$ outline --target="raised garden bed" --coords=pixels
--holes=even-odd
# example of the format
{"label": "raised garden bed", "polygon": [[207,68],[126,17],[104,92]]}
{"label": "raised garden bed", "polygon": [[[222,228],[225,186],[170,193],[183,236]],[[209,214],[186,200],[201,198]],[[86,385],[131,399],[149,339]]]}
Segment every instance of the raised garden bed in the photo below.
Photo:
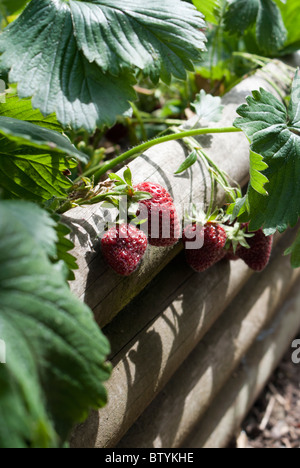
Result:
{"label": "raised garden bed", "polygon": [[[224,447],[236,434],[242,420],[299,327],[300,206],[300,71],[295,63],[274,59],[298,51],[300,37],[298,0],[217,0],[205,2],[201,0],[85,0],[0,0],[0,448],[59,448],[64,447],[129,448]],[[159,228],[157,237],[150,228]]]}
{"label": "raised garden bed", "polygon": [[[272,261],[266,271],[259,275],[255,274],[241,262],[232,263],[222,262],[204,274],[194,274],[184,263],[180,244],[170,249],[150,248],[141,268],[128,279],[120,279],[104,264],[95,242],[98,208],[72,210],[67,221],[79,228],[73,238],[81,267],[72,288],[94,310],[97,321],[102,326],[112,345],[111,361],[114,368],[108,387],[110,398],[108,406],[99,413],[93,412],[87,422],[77,427],[70,440],[73,447],[162,447],[203,446],[211,436],[210,431],[221,423],[222,406],[210,425],[210,411],[216,411],[215,402],[224,401],[223,397],[246,353],[263,354],[262,350],[256,352],[256,338],[274,321],[291,289],[299,280],[299,273],[291,270],[288,259],[282,255],[296,234],[292,232],[277,240]],[[157,146],[129,165],[138,182],[144,179],[160,183],[168,188],[179,208],[191,198],[202,201],[209,190],[209,177],[200,165],[192,166],[187,177],[174,176],[174,172],[186,156],[184,145],[175,142]],[[242,134],[205,137],[200,140],[201,144],[216,163],[242,185],[246,184],[249,171],[248,162],[248,143]],[[300,324],[300,316],[296,314],[284,330],[280,348],[243,409],[222,433],[217,445],[226,445],[231,436],[278,362]],[[221,125],[229,126],[236,116],[235,111],[251,90],[263,87],[274,93],[274,89],[258,74],[242,82],[223,98],[225,109]],[[220,190],[217,196],[220,203],[224,200],[224,193]],[[239,385],[250,385],[244,375]],[[80,218],[86,221],[80,225]],[[230,414],[235,410],[229,407]]]}

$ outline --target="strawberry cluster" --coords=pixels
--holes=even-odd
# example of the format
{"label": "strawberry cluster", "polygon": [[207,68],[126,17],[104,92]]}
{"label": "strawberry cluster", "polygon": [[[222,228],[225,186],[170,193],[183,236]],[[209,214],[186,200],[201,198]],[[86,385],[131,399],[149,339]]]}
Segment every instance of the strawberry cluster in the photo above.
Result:
{"label": "strawberry cluster", "polygon": [[[126,181],[118,181],[117,186],[122,187],[120,194],[126,195],[138,205],[133,217],[138,217],[145,218],[145,222],[140,225],[140,229],[126,222],[121,223],[115,227],[110,228],[105,234],[101,241],[102,249],[102,253],[107,262],[114,271],[120,275],[125,276],[131,275],[138,267],[146,251],[148,243],[153,246],[160,247],[165,247],[174,245],[179,239],[180,235],[180,225],[173,199],[166,189],[158,184],[150,182],[144,182],[133,186],[131,180],[131,176],[129,176]],[[149,195],[145,198],[145,194]]]}
{"label": "strawberry cluster", "polygon": [[[228,260],[235,261],[241,259],[246,263],[248,267],[257,272],[263,271],[268,264],[271,254],[273,242],[273,236],[266,236],[262,229],[252,233],[249,230],[249,224],[236,224],[234,228],[216,223],[207,222],[204,226],[195,223],[187,226],[183,233],[183,241],[185,249],[187,262],[196,272],[202,272],[208,269],[224,258]],[[201,248],[193,248],[192,246],[195,241],[196,237],[200,238],[202,232],[203,242]]]}
{"label": "strawberry cluster", "polygon": [[[120,195],[126,195],[131,199],[134,219],[143,218],[143,223],[135,225],[130,224],[128,219],[109,229],[102,238],[102,253],[107,262],[116,273],[123,276],[129,276],[138,268],[149,244],[156,247],[168,247],[174,245],[179,239],[181,231],[180,225],[173,199],[166,189],[157,183],[148,182],[132,185],[131,173],[127,169],[124,182],[119,176],[111,175],[116,178],[116,190],[119,189]],[[241,259],[252,269],[258,272],[263,270],[268,264],[272,250],[273,236],[266,236],[262,229],[253,233],[249,232],[249,225],[236,223],[232,225],[224,223],[216,217],[202,222],[194,220],[183,230],[182,239],[185,250],[187,263],[197,272],[203,272],[224,258],[232,261]]]}

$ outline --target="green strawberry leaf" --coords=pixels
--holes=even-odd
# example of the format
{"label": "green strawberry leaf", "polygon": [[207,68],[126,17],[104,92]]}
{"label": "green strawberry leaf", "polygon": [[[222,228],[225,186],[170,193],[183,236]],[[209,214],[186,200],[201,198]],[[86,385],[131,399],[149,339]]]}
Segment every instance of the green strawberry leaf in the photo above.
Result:
{"label": "green strawberry leaf", "polygon": [[199,0],[193,0],[193,3],[196,7],[204,16],[206,21],[213,24],[218,24],[219,22],[219,18],[220,0],[205,0],[207,1]]}
{"label": "green strawberry leaf", "polygon": [[248,209],[248,200],[247,196],[242,197],[244,198],[237,198],[234,203],[230,204],[226,210],[226,214],[230,220],[230,223],[235,223],[236,219],[243,215]]}
{"label": "green strawberry leaf", "polygon": [[196,150],[195,150],[191,152],[184,162],[183,162],[175,173],[176,175],[184,172],[189,168],[195,164],[198,158],[198,154]]}
{"label": "green strawberry leaf", "polygon": [[126,167],[128,168],[124,171],[123,176],[125,181],[127,185],[132,186],[132,175],[131,171],[129,167]]}
{"label": "green strawberry leaf", "polygon": [[[9,16],[18,13],[21,9],[25,7],[28,2],[28,0],[0,0],[0,4],[3,6],[6,16]],[[1,12],[1,8],[0,10]]]}
{"label": "green strawberry leaf", "polygon": [[300,229],[294,242],[291,247],[290,247],[285,251],[285,255],[291,255],[291,264],[293,268],[299,268],[300,266]]}
{"label": "green strawberry leaf", "polygon": [[258,45],[262,52],[273,55],[283,47],[287,39],[287,31],[284,24],[280,10],[273,0],[234,0],[229,5],[225,17],[225,29],[232,33],[241,35],[252,26],[256,23],[256,37]]}
{"label": "green strawberry leaf", "polygon": [[3,206],[9,208],[11,212],[7,219],[10,219],[11,216],[17,219],[23,231],[27,233],[33,240],[35,244],[39,246],[50,257],[54,257],[56,254],[56,249],[57,235],[55,231],[56,225],[56,221],[50,217],[48,213],[37,205],[32,203],[26,203],[14,200],[5,203],[1,202],[1,207]]}
{"label": "green strawberry leaf", "polygon": [[15,96],[7,99],[5,103],[0,104],[0,185],[3,189],[5,198],[21,198],[33,201],[44,202],[53,197],[66,197],[66,192],[72,184],[64,175],[64,171],[74,168],[77,164],[73,158],[85,162],[87,161],[87,156],[79,151],[75,147],[66,136],[62,135],[62,128],[53,115],[45,117],[37,110],[33,110],[30,100],[21,100]]}
{"label": "green strawberry leaf", "polygon": [[35,204],[26,203],[26,210],[24,210],[24,204],[17,200],[9,202],[9,206],[13,214],[23,226],[23,230],[28,233],[38,246],[39,246],[43,249],[53,263],[64,261],[68,270],[68,279],[74,279],[74,275],[72,275],[72,271],[78,269],[75,257],[74,257],[68,252],[74,249],[74,245],[70,240],[66,238],[71,232],[70,228],[60,222],[60,216],[55,214],[51,216],[44,210]]}
{"label": "green strawberry leaf", "polygon": [[76,158],[85,163],[87,162],[87,156],[75,148],[68,138],[54,130],[15,118],[4,116],[0,116],[0,134],[4,135],[9,139],[23,145],[29,145],[29,146],[53,152],[63,153]]}
{"label": "green strawberry leaf", "polygon": [[116,187],[113,188],[114,192],[119,193],[123,195],[127,193],[128,186],[127,183],[122,182],[124,183],[122,184],[118,184],[117,182]]}
{"label": "green strawberry leaf", "polygon": [[[208,40],[207,47],[207,51],[203,55],[203,59],[197,68],[197,72],[204,78],[214,81],[219,81],[224,82],[226,88],[230,87],[234,84],[237,71],[236,64],[236,60],[233,55],[233,53],[240,49],[240,37],[231,35],[222,28],[222,40],[215,41],[216,30],[208,30],[207,35]],[[222,25],[222,20],[220,18],[221,23]]]}
{"label": "green strawberry leaf", "polygon": [[275,0],[281,12],[284,23],[288,33],[288,37],[285,46],[290,46],[295,45],[296,48],[298,42],[297,50],[299,50],[300,32],[299,23],[300,25],[300,15],[299,0],[291,0],[287,1]]}
{"label": "green strawberry leaf", "polygon": [[220,97],[215,97],[207,93],[202,89],[198,95],[197,93],[195,101],[190,105],[194,109],[199,118],[206,120],[210,122],[218,122],[221,118],[224,107],[221,103],[222,101]]}
{"label": "green strawberry leaf", "polygon": [[257,19],[256,34],[258,45],[262,51],[273,56],[279,50],[283,47],[287,39],[287,31],[283,22],[280,11],[276,4],[271,0],[261,0],[261,4],[259,10]]}
{"label": "green strawberry leaf", "polygon": [[55,112],[59,121],[65,126],[70,125],[75,129],[84,128],[92,133],[96,126],[112,125],[118,115],[122,115],[130,109],[129,101],[135,101],[133,67],[140,69],[156,83],[160,78],[169,83],[172,75],[182,79],[186,78],[186,70],[193,70],[192,63],[200,58],[203,49],[205,37],[202,31],[205,25],[201,14],[190,4],[177,0],[153,0],[148,5],[142,0],[129,0],[125,3],[120,0],[85,1],[41,0],[30,2],[18,19],[6,28],[0,37],[1,65],[3,71],[10,70],[9,79],[11,83],[18,83],[18,93],[20,97],[32,97],[33,108],[39,108],[45,116]]}
{"label": "green strawberry leaf", "polygon": [[54,153],[29,146],[19,146],[6,138],[0,138],[0,186],[2,189],[4,198],[19,198],[31,201],[36,201],[41,203],[48,200],[54,196],[60,198],[66,198],[68,189],[72,186],[71,182],[62,174],[65,170],[74,168],[77,164],[71,160],[66,160],[66,158],[58,153]]}
{"label": "green strawberry leaf", "polygon": [[263,160],[262,156],[250,150],[250,184],[254,190],[263,195],[267,195],[267,192],[264,187],[268,180],[266,176],[261,173],[269,167]]}
{"label": "green strawberry leaf", "polygon": [[114,173],[110,173],[109,176],[109,178],[113,181],[115,181],[115,184],[118,185],[124,185],[124,180],[118,175]]}
{"label": "green strawberry leaf", "polygon": [[127,0],[125,4],[123,0],[97,0],[93,2],[81,2],[70,0],[70,6],[78,47],[89,61],[96,62],[103,71],[118,74],[122,67],[138,67],[156,83],[160,77],[167,82],[170,82],[171,75],[184,80],[186,76],[185,70],[193,70],[192,61],[201,58],[200,52],[204,49],[204,36],[200,29],[206,27],[201,14],[196,11],[194,7],[179,0],[152,0],[147,4],[142,0]]}
{"label": "green strawberry leaf", "polygon": [[58,122],[54,113],[50,116],[44,117],[39,110],[35,110],[32,108],[31,99],[21,99],[16,96],[6,97],[6,101],[0,104],[0,116],[13,118],[29,122],[36,125],[52,130],[63,133],[63,128]]}
{"label": "green strawberry leaf", "polygon": [[230,32],[234,34],[239,34],[241,35],[256,22],[257,17],[260,6],[260,0],[235,0],[229,4],[224,18],[225,24],[225,29]]}
{"label": "green strawberry leaf", "polygon": [[[0,209],[0,339],[5,342],[7,363],[0,366],[0,448],[29,447],[56,447],[65,441],[73,424],[84,419],[90,408],[98,408],[106,403],[106,392],[102,384],[109,376],[111,367],[104,363],[109,350],[108,343],[94,321],[91,311],[82,303],[72,295],[61,274],[50,262],[46,253],[31,235],[30,230],[24,229],[24,221],[19,221],[20,208],[16,210],[16,202],[1,201]],[[19,202],[25,215],[37,226],[41,224],[38,211],[29,202]],[[53,222],[49,218],[48,225]]]}
{"label": "green strawberry leaf", "polygon": [[[95,63],[90,63],[77,45],[70,9],[70,4],[57,0],[41,0],[37,2],[30,2],[20,17],[5,29],[0,38],[0,50],[4,51],[1,62],[3,69],[10,70],[9,78],[11,82],[18,82],[18,93],[20,97],[30,97],[34,95],[32,102],[34,108],[39,108],[45,116],[55,112],[59,121],[65,126],[70,125],[75,129],[84,128],[91,133],[97,125],[111,125],[115,120],[116,116],[128,110],[130,106],[127,101],[136,99],[132,85],[136,82],[129,72],[121,71],[118,77],[103,72]],[[49,24],[52,30],[49,34]],[[10,54],[13,49],[15,54]]]}
{"label": "green strawberry leaf", "polygon": [[132,195],[132,200],[137,202],[143,200],[147,200],[152,199],[152,195],[148,192],[139,191],[135,191],[133,197]]}
{"label": "green strawberry leaf", "polygon": [[74,244],[67,237],[71,232],[70,228],[61,222],[59,222],[59,216],[53,218],[57,221],[55,228],[57,236],[57,241],[55,245],[55,253],[51,257],[51,261],[55,263],[62,262],[63,269],[63,273],[65,272],[66,279],[69,281],[73,281],[75,279],[74,270],[78,270],[77,259],[69,252],[74,249]]}
{"label": "green strawberry leaf", "polygon": [[273,234],[277,229],[282,233],[289,225],[294,226],[297,222],[300,212],[300,186],[299,182],[300,172],[300,80],[299,71],[297,71],[293,84],[292,96],[288,110],[277,98],[263,89],[253,92],[253,97],[247,97],[247,104],[239,107],[237,111],[241,118],[236,119],[234,125],[244,131],[251,143],[252,151],[263,156],[263,162],[269,166],[261,173],[270,181],[264,185],[269,195],[265,197],[250,186],[248,194],[248,200],[250,207],[251,230],[256,230],[263,226],[266,234]]}

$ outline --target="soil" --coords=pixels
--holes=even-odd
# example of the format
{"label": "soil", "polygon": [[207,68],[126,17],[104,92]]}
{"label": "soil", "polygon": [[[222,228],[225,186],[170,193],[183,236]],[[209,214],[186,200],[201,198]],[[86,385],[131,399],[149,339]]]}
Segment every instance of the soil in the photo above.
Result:
{"label": "soil", "polygon": [[[275,372],[269,383],[247,417],[242,426],[242,430],[238,438],[229,448],[300,448],[300,364],[293,364],[291,357],[293,350],[289,350],[281,363]],[[300,339],[299,335],[296,339]]]}

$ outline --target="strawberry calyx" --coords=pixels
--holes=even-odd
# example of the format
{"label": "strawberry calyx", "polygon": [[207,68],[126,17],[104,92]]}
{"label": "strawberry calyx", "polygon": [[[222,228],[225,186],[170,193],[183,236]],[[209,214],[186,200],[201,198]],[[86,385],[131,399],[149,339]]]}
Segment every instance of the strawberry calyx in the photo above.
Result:
{"label": "strawberry calyx", "polygon": [[139,202],[139,201],[152,198],[152,195],[145,191],[140,191],[135,188],[133,184],[131,171],[129,167],[127,167],[123,175],[123,179],[118,175],[114,173],[109,174],[109,178],[114,184],[114,191],[118,193],[120,197],[121,196],[126,196],[133,202]]}
{"label": "strawberry calyx", "polygon": [[247,239],[253,237],[255,233],[247,233],[247,226],[236,221],[233,225],[224,224],[223,226],[226,232],[227,236],[227,240],[224,248],[228,251],[233,251],[234,254],[236,254],[240,246],[247,248],[245,249],[250,249],[250,245],[248,244]]}
{"label": "strawberry calyx", "polygon": [[185,213],[185,220],[189,223],[195,225],[200,225],[204,226],[208,224],[222,224],[224,221],[224,213],[223,209],[217,209],[212,213],[206,213],[201,209],[197,209],[195,205],[193,205],[191,214],[188,212]]}
{"label": "strawberry calyx", "polygon": [[118,208],[121,197],[127,197],[128,203],[128,217],[133,221],[137,216],[140,201],[145,200],[152,199],[152,195],[149,192],[137,190],[133,183],[131,170],[128,166],[124,171],[123,178],[118,175],[114,173],[109,174],[110,180],[115,184],[113,189],[114,193],[117,198],[112,199],[113,204]]}

